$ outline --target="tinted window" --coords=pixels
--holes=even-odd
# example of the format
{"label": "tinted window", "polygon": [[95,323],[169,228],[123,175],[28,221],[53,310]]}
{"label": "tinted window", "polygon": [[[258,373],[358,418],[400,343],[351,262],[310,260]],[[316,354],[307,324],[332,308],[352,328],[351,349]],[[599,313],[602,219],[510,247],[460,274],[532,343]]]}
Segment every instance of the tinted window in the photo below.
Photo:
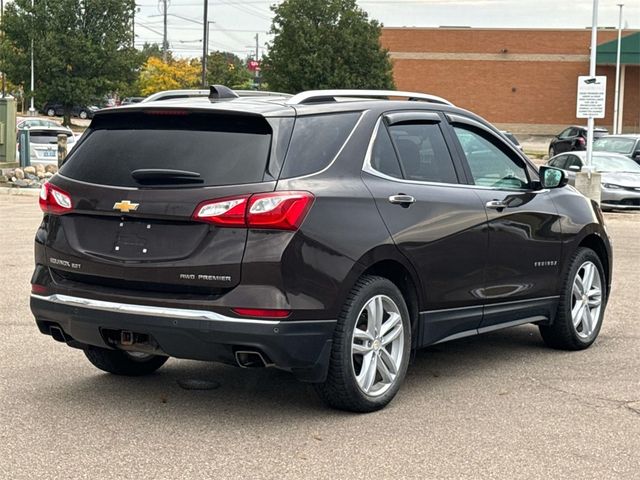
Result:
{"label": "tinted window", "polygon": [[381,124],[376,137],[373,148],[371,158],[371,166],[376,170],[387,175],[398,178],[402,178],[402,174],[395,151],[388,132],[384,124]]}
{"label": "tinted window", "polygon": [[406,124],[394,125],[390,127],[390,132],[397,149],[405,178],[410,180],[446,183],[459,183],[452,160],[438,123],[420,123],[418,124]]}
{"label": "tinted window", "polygon": [[572,128],[568,128],[566,129],[557,136],[560,138],[568,138],[570,135],[572,131]]}
{"label": "tinted window", "polygon": [[565,164],[567,157],[566,155],[562,155],[560,156],[555,158],[549,162],[549,165],[554,167],[561,168],[561,169],[565,168]]}
{"label": "tinted window", "polygon": [[512,158],[500,149],[497,145],[481,134],[472,130],[456,125],[454,129],[465,154],[475,185],[498,188],[517,189],[528,188],[529,183],[525,168],[522,161]]}
{"label": "tinted window", "polygon": [[285,178],[290,178],[315,173],[325,168],[330,164],[344,144],[360,116],[360,112],[351,112],[347,113],[307,116],[298,117],[295,122],[293,134],[281,176]]}
{"label": "tinted window", "polygon": [[569,155],[568,154],[566,163],[564,168],[568,169],[573,166],[582,167],[582,162],[577,156],[573,155]]}
{"label": "tinted window", "polygon": [[61,169],[61,174],[71,178],[92,183],[133,187],[141,185],[130,175],[134,169],[174,169],[198,172],[204,182],[196,184],[210,186],[261,182],[264,176],[269,154],[271,138],[271,129],[264,119],[258,117],[222,115],[212,115],[193,113],[180,115],[137,112],[122,115],[110,114],[95,119],[92,128],[80,144],[74,149]]}
{"label": "tinted window", "polygon": [[[57,135],[59,134],[56,132],[39,132],[35,131],[30,133],[30,142],[40,144],[57,144],[58,140]],[[72,138],[72,135],[66,132],[59,132],[64,134],[67,136],[68,140]]]}

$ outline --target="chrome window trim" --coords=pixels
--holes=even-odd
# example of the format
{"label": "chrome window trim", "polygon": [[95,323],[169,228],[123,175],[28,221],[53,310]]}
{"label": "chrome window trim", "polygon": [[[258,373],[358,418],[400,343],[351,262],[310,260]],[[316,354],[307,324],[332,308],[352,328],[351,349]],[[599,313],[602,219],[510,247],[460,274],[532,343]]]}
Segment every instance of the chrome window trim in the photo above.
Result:
{"label": "chrome window trim", "polygon": [[525,190],[519,189],[496,188],[483,186],[458,183],[433,182],[412,180],[402,179],[390,176],[376,170],[371,164],[371,159],[373,147],[378,131],[383,120],[384,113],[377,121],[370,139],[364,159],[363,164],[362,171],[369,174],[380,178],[398,183],[415,185],[419,185],[439,187],[452,187],[483,190],[511,192],[525,193],[524,192],[544,193],[546,190],[537,190],[529,189]]}
{"label": "chrome window trim", "polygon": [[213,311],[163,307],[134,304],[119,303],[78,297],[59,294],[54,294],[46,296],[31,294],[31,298],[72,307],[77,307],[110,312],[132,314],[136,315],[197,320],[205,320],[229,323],[252,324],[257,324],[275,326],[282,324],[299,323],[318,323],[337,322],[335,320],[287,321],[229,317]]}

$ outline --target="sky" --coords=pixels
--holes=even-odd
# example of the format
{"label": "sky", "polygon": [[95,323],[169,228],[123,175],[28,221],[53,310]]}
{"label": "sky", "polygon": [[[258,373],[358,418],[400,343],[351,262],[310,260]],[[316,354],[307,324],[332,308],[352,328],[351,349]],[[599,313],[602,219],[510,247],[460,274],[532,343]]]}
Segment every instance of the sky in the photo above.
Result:
{"label": "sky", "polygon": [[[593,0],[358,0],[358,4],[373,18],[390,27],[412,26],[419,27],[460,26],[506,28],[585,28],[591,26]],[[231,51],[244,58],[254,53],[257,33],[260,55],[266,52],[272,15],[269,6],[279,2],[272,0],[208,0],[210,28],[209,49]],[[168,26],[168,40],[172,51],[179,57],[196,57],[202,55],[203,13],[204,0],[167,0]],[[163,25],[162,6],[164,0],[137,0],[138,10],[136,17],[136,45],[140,48],[145,42],[162,44]],[[640,30],[640,0],[599,0],[598,17],[598,27],[618,27],[619,3],[624,3],[623,14],[623,26]]]}

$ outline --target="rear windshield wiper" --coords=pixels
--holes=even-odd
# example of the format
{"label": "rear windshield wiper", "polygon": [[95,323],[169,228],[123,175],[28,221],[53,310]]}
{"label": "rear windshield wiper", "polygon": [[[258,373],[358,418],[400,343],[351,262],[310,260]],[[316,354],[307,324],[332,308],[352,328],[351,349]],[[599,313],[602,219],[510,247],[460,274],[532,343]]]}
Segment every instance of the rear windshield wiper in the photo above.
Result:
{"label": "rear windshield wiper", "polygon": [[164,184],[187,183],[203,183],[204,181],[201,177],[200,173],[191,171],[168,169],[138,169],[131,172],[131,176],[140,183],[147,184]]}

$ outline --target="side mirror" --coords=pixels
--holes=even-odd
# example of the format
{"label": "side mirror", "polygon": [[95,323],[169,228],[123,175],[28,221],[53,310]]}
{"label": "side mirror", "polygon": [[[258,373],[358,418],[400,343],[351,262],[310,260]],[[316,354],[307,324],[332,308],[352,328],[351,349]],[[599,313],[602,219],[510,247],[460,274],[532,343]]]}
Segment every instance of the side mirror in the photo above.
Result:
{"label": "side mirror", "polygon": [[570,170],[578,172],[581,171],[581,167],[578,165],[571,165],[567,168]]}
{"label": "side mirror", "polygon": [[562,187],[566,185],[568,181],[564,171],[557,168],[545,166],[541,166],[539,170],[541,187],[549,189],[554,188],[558,188]]}

